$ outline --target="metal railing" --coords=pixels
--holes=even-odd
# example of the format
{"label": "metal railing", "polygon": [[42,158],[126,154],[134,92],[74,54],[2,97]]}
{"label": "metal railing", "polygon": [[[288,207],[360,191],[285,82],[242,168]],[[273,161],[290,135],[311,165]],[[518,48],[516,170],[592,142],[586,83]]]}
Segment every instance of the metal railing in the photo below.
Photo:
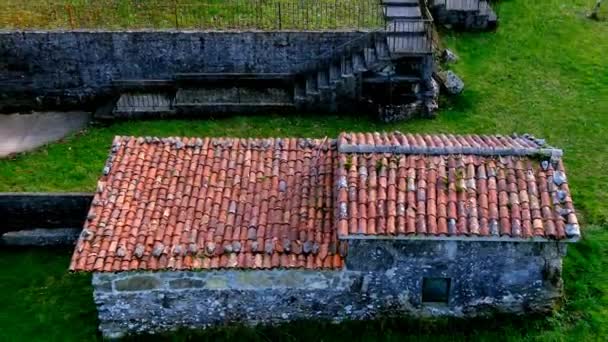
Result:
{"label": "metal railing", "polygon": [[219,29],[302,30],[374,28],[382,24],[383,18],[380,0],[198,0],[63,0],[3,0],[3,8],[0,12],[0,28],[9,29],[192,29],[214,30]]}

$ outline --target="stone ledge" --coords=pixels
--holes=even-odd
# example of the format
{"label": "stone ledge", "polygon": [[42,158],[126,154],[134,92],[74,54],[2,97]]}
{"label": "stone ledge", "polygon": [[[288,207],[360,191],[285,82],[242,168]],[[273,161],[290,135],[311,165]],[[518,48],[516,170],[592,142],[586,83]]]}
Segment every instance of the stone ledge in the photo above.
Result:
{"label": "stone ledge", "polygon": [[206,272],[174,271],[150,272],[143,271],[119,273],[94,273],[92,281],[95,291],[116,293],[131,292],[145,292],[158,290],[171,291],[179,291],[196,289],[211,290],[229,290],[296,289],[319,290],[334,288],[338,289],[350,287],[357,275],[352,272],[348,273],[341,271],[315,271],[293,270],[227,270]]}
{"label": "stone ledge", "polygon": [[70,245],[74,245],[80,233],[81,229],[79,228],[62,228],[58,229],[39,229],[27,230],[8,232],[2,235],[0,242],[5,245],[14,246],[47,246]]}

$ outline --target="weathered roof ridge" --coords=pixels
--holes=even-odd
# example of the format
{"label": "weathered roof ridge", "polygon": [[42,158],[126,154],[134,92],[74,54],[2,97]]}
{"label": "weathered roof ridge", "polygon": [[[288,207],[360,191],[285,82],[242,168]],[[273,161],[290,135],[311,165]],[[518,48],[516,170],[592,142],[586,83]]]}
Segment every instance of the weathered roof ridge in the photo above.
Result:
{"label": "weathered roof ridge", "polygon": [[113,146],[119,146],[132,140],[140,144],[167,144],[176,149],[180,149],[186,147],[201,147],[206,143],[211,144],[215,147],[229,147],[234,143],[240,143],[242,147],[265,149],[282,147],[285,141],[290,140],[296,140],[299,148],[311,148],[320,147],[327,149],[336,143],[336,139],[320,138],[288,137],[249,138],[229,137],[164,137],[148,136],[144,137],[138,136],[114,136]]}
{"label": "weathered roof ridge", "polygon": [[406,134],[397,131],[390,133],[341,133],[338,139],[338,152],[343,153],[382,153],[405,154],[440,155],[454,155],[458,154],[488,156],[535,156],[548,157],[554,160],[561,159],[563,151],[546,144],[545,140],[536,138],[532,135],[528,134],[519,135],[515,134],[510,137],[499,135],[462,135],[442,134],[432,135]]}

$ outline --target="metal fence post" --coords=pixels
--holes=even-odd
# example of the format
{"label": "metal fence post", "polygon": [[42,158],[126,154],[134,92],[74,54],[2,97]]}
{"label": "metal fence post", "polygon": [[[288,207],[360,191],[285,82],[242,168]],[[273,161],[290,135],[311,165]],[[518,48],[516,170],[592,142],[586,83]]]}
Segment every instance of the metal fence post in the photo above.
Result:
{"label": "metal fence post", "polygon": [[176,29],[179,29],[178,12],[178,5],[177,1],[179,0],[174,0],[173,3],[174,7],[175,25]]}
{"label": "metal fence post", "polygon": [[278,2],[278,16],[279,26],[279,30],[282,30],[282,15],[281,6],[281,2]]}

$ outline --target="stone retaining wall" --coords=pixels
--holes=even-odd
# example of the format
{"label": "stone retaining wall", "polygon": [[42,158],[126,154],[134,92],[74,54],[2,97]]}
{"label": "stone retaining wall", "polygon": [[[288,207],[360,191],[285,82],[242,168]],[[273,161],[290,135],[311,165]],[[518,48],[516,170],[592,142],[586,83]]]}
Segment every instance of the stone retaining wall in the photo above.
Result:
{"label": "stone retaining wall", "polygon": [[[267,324],[300,319],[324,319],[336,322],[346,319],[369,319],[384,316],[407,315],[422,316],[445,315],[461,317],[488,315],[498,312],[510,313],[541,312],[551,310],[562,294],[561,259],[565,253],[565,245],[556,243],[377,240],[351,240],[345,269],[330,271],[300,270],[225,270],[194,272],[184,271],[97,273],[93,276],[94,297],[98,307],[101,330],[105,337],[119,337],[127,333],[156,332],[178,327],[196,328],[233,322],[252,324],[263,323]],[[421,294],[424,277],[451,278],[449,297],[447,303],[423,303]]]}
{"label": "stone retaining wall", "polygon": [[0,112],[19,109],[42,108],[86,108],[111,92],[111,80],[122,79],[169,79],[176,73],[215,73],[219,72],[244,73],[291,73],[296,65],[362,34],[361,32],[235,32],[165,31],[27,31],[23,32],[0,31]]}
{"label": "stone retaining wall", "polygon": [[0,193],[0,216],[2,220],[0,227],[0,235],[6,232],[21,230],[29,230],[39,228],[79,228],[83,227],[93,195],[90,193],[41,193]]}

